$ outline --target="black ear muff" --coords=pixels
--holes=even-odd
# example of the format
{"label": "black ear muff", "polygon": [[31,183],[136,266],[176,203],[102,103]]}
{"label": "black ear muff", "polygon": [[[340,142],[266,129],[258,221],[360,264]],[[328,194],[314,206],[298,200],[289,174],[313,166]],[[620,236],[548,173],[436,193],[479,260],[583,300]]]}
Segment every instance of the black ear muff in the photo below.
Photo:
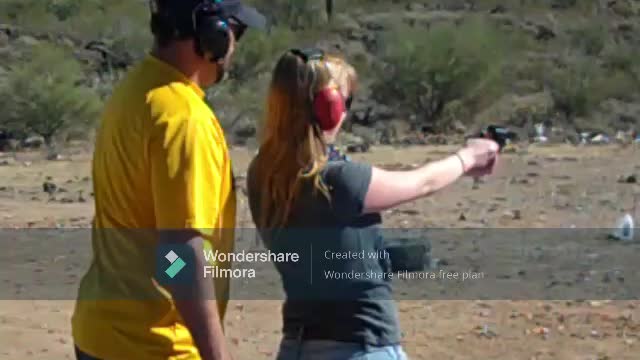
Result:
{"label": "black ear muff", "polygon": [[229,50],[231,41],[228,20],[218,4],[219,0],[215,2],[204,0],[201,4],[196,7],[193,12],[193,24],[195,35],[196,52],[200,55],[208,59],[213,62],[217,62],[225,57]]}

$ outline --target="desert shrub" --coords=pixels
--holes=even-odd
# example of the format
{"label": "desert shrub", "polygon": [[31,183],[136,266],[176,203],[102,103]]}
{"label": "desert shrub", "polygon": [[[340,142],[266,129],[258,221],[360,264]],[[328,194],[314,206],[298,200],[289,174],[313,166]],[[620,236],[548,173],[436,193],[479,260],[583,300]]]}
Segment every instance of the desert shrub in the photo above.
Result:
{"label": "desert shrub", "polygon": [[380,101],[416,114],[425,122],[438,127],[437,121],[448,102],[459,99],[465,105],[469,105],[490,94],[497,92],[500,87],[503,64],[511,48],[511,40],[491,24],[479,18],[468,21],[458,26],[451,24],[438,25],[427,31],[419,29],[402,26],[389,33],[383,40],[381,57],[385,64],[373,86],[374,96]]}
{"label": "desert shrub", "polygon": [[565,68],[560,68],[548,69],[547,79],[556,109],[563,113],[569,120],[579,116],[584,116],[594,107],[593,98],[593,94],[595,74],[599,72],[599,68],[589,60],[583,60],[578,63],[572,64]]}
{"label": "desert shrub", "polygon": [[619,69],[609,69],[587,59],[568,62],[567,67],[547,69],[547,84],[553,97],[556,109],[563,113],[569,120],[586,116],[605,100],[610,99],[628,100],[640,90],[637,81],[626,72]]}
{"label": "desert shrub", "polygon": [[574,7],[577,3],[579,1],[575,0],[549,0],[551,7],[559,9],[566,9]]}
{"label": "desert shrub", "polygon": [[28,31],[35,32],[51,33],[59,31],[61,27],[61,23],[54,13],[49,10],[49,1],[33,0],[6,0],[0,3],[0,21],[10,23]]}
{"label": "desert shrub", "polygon": [[628,72],[616,70],[612,71],[605,71],[595,78],[592,90],[592,98],[596,105],[607,99],[616,99],[626,101],[631,101],[634,95],[640,91],[640,85],[637,80],[630,76]]}
{"label": "desert shrub", "polygon": [[230,75],[235,80],[241,82],[252,79],[262,73],[270,71],[275,62],[282,52],[295,43],[295,38],[293,33],[287,27],[279,27],[272,30],[271,35],[256,31],[248,31],[237,48],[233,60],[232,70]]}
{"label": "desert shrub", "polygon": [[603,56],[604,66],[608,69],[615,71],[620,71],[626,73],[636,80],[640,82],[640,77],[638,77],[640,68],[638,60],[640,57],[640,49],[634,47],[625,43],[610,43],[603,52]]}
{"label": "desert shrub", "polygon": [[585,54],[591,56],[597,56],[603,51],[606,45],[609,40],[608,36],[609,30],[606,23],[592,20],[587,24],[571,31],[571,42],[573,47],[578,49]]}
{"label": "desert shrub", "polygon": [[0,86],[0,95],[3,111],[0,117],[0,128],[6,129],[15,134],[36,134],[42,136],[48,145],[52,145],[56,137],[74,129],[85,128],[95,121],[100,108],[100,103],[99,99],[90,88],[80,85],[83,81],[83,72],[80,64],[63,49],[45,44],[32,48],[26,62],[12,64],[5,80]]}
{"label": "desert shrub", "polygon": [[273,25],[280,26],[288,26],[292,29],[297,30],[312,28],[327,23],[323,19],[323,15],[325,11],[326,0],[276,0],[268,1],[258,0],[248,1],[248,2],[260,9],[270,20]]}

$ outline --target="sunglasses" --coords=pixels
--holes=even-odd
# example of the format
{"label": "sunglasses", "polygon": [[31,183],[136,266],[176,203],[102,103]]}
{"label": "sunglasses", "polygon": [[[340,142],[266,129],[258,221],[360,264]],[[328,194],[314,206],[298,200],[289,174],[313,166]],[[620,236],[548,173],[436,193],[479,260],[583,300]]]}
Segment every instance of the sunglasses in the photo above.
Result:
{"label": "sunglasses", "polygon": [[346,98],[345,103],[346,110],[348,110],[348,112],[351,108],[353,100],[353,94],[351,94]]}
{"label": "sunglasses", "polygon": [[230,18],[228,21],[229,27],[233,33],[236,41],[239,41],[240,39],[244,34],[247,28],[247,26],[239,22],[233,18]]}

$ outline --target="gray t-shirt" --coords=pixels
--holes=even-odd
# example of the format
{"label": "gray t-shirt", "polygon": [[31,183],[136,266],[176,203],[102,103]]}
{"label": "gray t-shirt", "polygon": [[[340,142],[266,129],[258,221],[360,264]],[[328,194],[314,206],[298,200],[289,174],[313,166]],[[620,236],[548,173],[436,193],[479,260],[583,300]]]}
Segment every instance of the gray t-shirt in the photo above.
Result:
{"label": "gray t-shirt", "polygon": [[[391,270],[387,259],[370,256],[385,250],[379,227],[381,219],[379,214],[362,214],[364,200],[371,178],[371,165],[347,161],[333,161],[328,163],[322,173],[323,180],[330,190],[331,202],[321,192],[314,192],[311,182],[305,185],[285,229],[260,231],[262,237],[272,252],[297,252],[302,260],[297,263],[276,263],[276,267],[281,276],[287,298],[283,307],[283,329],[285,336],[293,338],[301,336],[306,339],[325,339],[381,346],[397,344],[401,341],[396,309],[389,280],[383,275]],[[253,162],[248,171],[248,192],[251,211],[254,221],[261,217],[260,197],[262,189],[255,176]],[[364,258],[355,255],[365,254]]]}

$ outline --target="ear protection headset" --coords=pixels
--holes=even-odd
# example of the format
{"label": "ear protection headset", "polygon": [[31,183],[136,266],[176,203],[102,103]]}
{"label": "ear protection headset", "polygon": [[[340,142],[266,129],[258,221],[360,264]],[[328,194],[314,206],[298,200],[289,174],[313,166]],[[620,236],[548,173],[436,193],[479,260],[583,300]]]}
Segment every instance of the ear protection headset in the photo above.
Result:
{"label": "ear protection headset", "polygon": [[[313,69],[313,78],[311,82],[309,95],[312,105],[312,109],[313,119],[323,131],[330,130],[336,127],[345,111],[349,109],[352,101],[352,97],[345,99],[340,91],[334,88],[330,87],[322,89],[314,93],[315,82],[317,81],[317,75]],[[290,52],[300,58],[306,63],[313,61],[323,61],[325,54],[321,49],[315,48],[308,48],[304,49],[291,49]]]}
{"label": "ear protection headset", "polygon": [[202,0],[202,2],[194,8],[192,15],[192,24],[195,37],[196,51],[198,54],[214,62],[224,58],[229,50],[231,40],[228,19],[220,5],[221,0]]}
{"label": "ear protection headset", "polygon": [[[229,50],[231,40],[228,19],[220,0],[201,0],[193,9],[189,17],[186,17],[187,14],[181,15],[185,11],[175,7],[185,6],[172,4],[172,1],[152,0],[150,3],[152,14],[152,25],[155,21],[157,31],[169,32],[180,38],[193,37],[194,39],[196,53],[215,63],[224,58]],[[162,6],[158,5],[163,2],[168,5]]]}

